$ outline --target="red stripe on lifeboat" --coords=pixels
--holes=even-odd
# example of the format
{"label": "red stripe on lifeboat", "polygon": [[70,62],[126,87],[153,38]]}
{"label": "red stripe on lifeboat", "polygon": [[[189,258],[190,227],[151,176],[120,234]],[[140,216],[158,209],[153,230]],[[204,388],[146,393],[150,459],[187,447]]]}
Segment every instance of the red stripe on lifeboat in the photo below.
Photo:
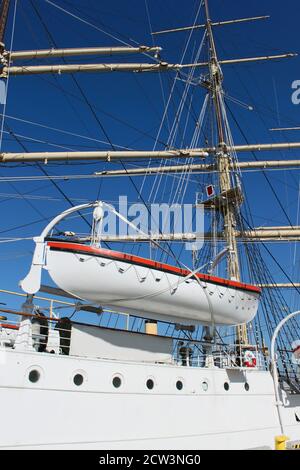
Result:
{"label": "red stripe on lifeboat", "polygon": [[[151,268],[184,276],[188,275],[190,271],[167,264],[158,262],[145,258],[133,255],[111,250],[101,248],[97,248],[76,243],[66,242],[49,241],[47,244],[52,249],[77,253],[89,254],[97,256],[103,256],[103,257],[140,265]],[[204,274],[198,273],[196,275],[200,280],[216,284],[223,285],[234,288],[254,292],[260,294],[261,290],[259,287],[239,282]]]}

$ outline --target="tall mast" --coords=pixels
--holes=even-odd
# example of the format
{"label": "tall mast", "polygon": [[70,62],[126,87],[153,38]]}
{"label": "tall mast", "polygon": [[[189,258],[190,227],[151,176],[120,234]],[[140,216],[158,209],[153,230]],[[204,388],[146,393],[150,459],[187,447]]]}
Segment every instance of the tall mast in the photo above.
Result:
{"label": "tall mast", "polygon": [[7,21],[9,10],[10,4],[10,0],[2,0],[1,4],[0,15],[0,46],[3,50],[4,48],[4,39]]}
{"label": "tall mast", "polygon": [[[223,77],[217,55],[212,28],[212,24],[209,11],[208,0],[205,0],[206,26],[209,44],[209,56],[210,90],[214,105],[215,110],[218,136],[218,149],[216,153],[216,164],[219,176],[219,182],[220,192],[226,196],[232,188],[231,179],[231,172],[230,157],[225,140],[225,135],[224,122],[222,110],[222,85]],[[227,269],[229,278],[240,281],[240,270],[238,252],[236,237],[236,219],[235,214],[234,201],[228,199],[226,204],[220,209],[224,220],[224,235],[228,249],[227,262]],[[246,325],[241,325],[237,327],[236,335],[239,344],[247,344],[248,340],[247,329]]]}

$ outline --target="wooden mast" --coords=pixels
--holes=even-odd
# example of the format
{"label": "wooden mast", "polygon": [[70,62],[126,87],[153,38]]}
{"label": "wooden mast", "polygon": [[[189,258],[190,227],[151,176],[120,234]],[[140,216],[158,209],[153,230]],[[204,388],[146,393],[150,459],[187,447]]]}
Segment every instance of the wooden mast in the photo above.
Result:
{"label": "wooden mast", "polygon": [[[247,18],[236,19],[224,21],[215,22],[211,23],[211,26],[221,26],[234,24],[243,23],[251,21],[269,19],[271,15],[266,15],[262,16],[258,16]],[[196,25],[184,27],[176,28],[153,32],[150,34],[155,35],[159,35],[169,33],[175,33],[183,31],[188,31],[198,29],[202,29],[206,28],[206,24],[199,24],[201,25]]]}
{"label": "wooden mast", "polygon": [[[104,177],[122,177],[147,175],[148,176],[159,174],[174,174],[182,172],[188,172],[198,174],[209,172],[210,173],[219,171],[215,165],[204,163],[199,164],[194,164],[188,165],[188,164],[154,167],[150,166],[125,170],[106,170],[95,172],[95,174]],[[238,169],[242,171],[262,169],[260,170],[286,168],[299,169],[300,165],[300,159],[296,159],[294,160],[275,160],[253,161],[247,161],[237,162],[236,164],[230,163],[230,170]]]}
{"label": "wooden mast", "polygon": [[[164,72],[184,70],[188,68],[201,68],[209,66],[208,62],[193,63],[185,64],[174,64],[166,62],[160,62],[158,63],[102,63],[80,64],[37,65],[15,66],[6,65],[2,68],[0,78],[6,78],[8,74],[16,76],[22,75],[45,74],[87,73],[133,72],[134,73],[153,72]],[[217,64],[228,65],[240,63],[257,62],[297,57],[297,54],[291,53],[286,53],[269,56],[250,57],[244,58],[220,60]],[[15,56],[18,59],[29,57],[35,54],[35,58],[44,58],[47,51],[42,50],[40,51],[22,51],[9,53],[4,51],[3,56],[6,60]],[[92,52],[85,50],[89,52],[73,53],[66,49],[64,50],[59,50],[49,53],[49,57],[58,57],[80,55],[92,55]],[[135,52],[133,48],[126,54]],[[115,54],[112,51],[110,55]],[[81,52],[85,49],[81,48]]]}
{"label": "wooden mast", "polygon": [[[225,140],[225,132],[222,108],[222,85],[223,77],[217,55],[212,28],[212,23],[209,11],[208,0],[205,0],[206,26],[209,44],[209,64],[210,80],[211,84],[210,91],[213,101],[215,110],[218,136],[218,148],[216,154],[216,161],[219,177],[219,186],[221,194],[226,194],[232,189],[231,178],[230,157]],[[240,270],[235,229],[236,227],[236,221],[233,201],[228,200],[228,203],[220,208],[223,217],[224,225],[224,235],[227,245],[228,250],[227,261],[227,266],[228,278],[240,281]],[[236,329],[237,342],[242,345],[248,343],[247,325],[239,325]]]}
{"label": "wooden mast", "polygon": [[3,51],[4,49],[4,39],[7,21],[8,15],[9,14],[10,0],[2,0],[1,4],[0,17],[0,46]]}
{"label": "wooden mast", "polygon": [[[249,230],[243,231],[236,230],[234,233],[236,240],[248,243],[271,242],[281,243],[295,241],[300,241],[300,226],[295,226],[292,228],[288,226],[277,226],[273,227],[260,227]],[[139,234],[137,233],[133,235],[104,235],[100,238],[104,241],[133,242],[145,242],[150,240],[163,241],[193,242],[199,240],[203,240],[208,241],[213,239],[213,238],[221,241],[225,240],[224,232],[217,233],[213,235],[210,232],[201,234],[193,232],[173,232],[171,233],[152,233],[148,235]]]}

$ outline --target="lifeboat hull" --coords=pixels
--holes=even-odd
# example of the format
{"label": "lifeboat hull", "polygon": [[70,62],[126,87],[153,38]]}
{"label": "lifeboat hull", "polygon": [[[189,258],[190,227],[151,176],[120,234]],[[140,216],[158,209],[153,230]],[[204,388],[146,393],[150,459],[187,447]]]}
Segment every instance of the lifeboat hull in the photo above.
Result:
{"label": "lifeboat hull", "polygon": [[190,272],[173,266],[164,264],[122,253],[74,243],[54,242],[48,242],[46,253],[46,268],[55,284],[67,292],[83,300],[137,316],[170,322],[178,322],[186,324],[198,324],[235,325],[250,322],[257,313],[260,291],[258,287],[201,274],[189,278]]}

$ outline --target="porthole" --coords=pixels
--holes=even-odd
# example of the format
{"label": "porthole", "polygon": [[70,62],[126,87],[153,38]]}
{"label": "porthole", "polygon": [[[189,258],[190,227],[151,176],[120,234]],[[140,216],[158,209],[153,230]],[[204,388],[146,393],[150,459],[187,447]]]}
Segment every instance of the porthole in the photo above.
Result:
{"label": "porthole", "polygon": [[31,383],[37,383],[39,381],[40,377],[40,372],[38,370],[34,369],[29,372],[28,378]]}
{"label": "porthole", "polygon": [[224,384],[224,388],[227,392],[228,391],[230,387],[228,382],[225,382]]}
{"label": "porthole", "polygon": [[181,380],[177,380],[176,385],[177,390],[182,390],[183,388],[183,382]]}
{"label": "porthole", "polygon": [[208,389],[208,383],[205,381],[202,382],[202,388],[204,392],[205,390],[205,393]]}
{"label": "porthole", "polygon": [[245,390],[248,391],[249,391],[250,388],[249,383],[246,382],[244,385]]}
{"label": "porthole", "polygon": [[150,390],[152,390],[154,387],[154,381],[152,379],[148,379],[146,383],[147,388]]}
{"label": "porthole", "polygon": [[112,383],[115,388],[119,388],[121,386],[122,382],[121,378],[118,376],[114,376],[116,377],[113,377]]}
{"label": "porthole", "polygon": [[81,386],[83,384],[84,378],[82,374],[77,374],[73,377],[73,381],[76,386]]}

